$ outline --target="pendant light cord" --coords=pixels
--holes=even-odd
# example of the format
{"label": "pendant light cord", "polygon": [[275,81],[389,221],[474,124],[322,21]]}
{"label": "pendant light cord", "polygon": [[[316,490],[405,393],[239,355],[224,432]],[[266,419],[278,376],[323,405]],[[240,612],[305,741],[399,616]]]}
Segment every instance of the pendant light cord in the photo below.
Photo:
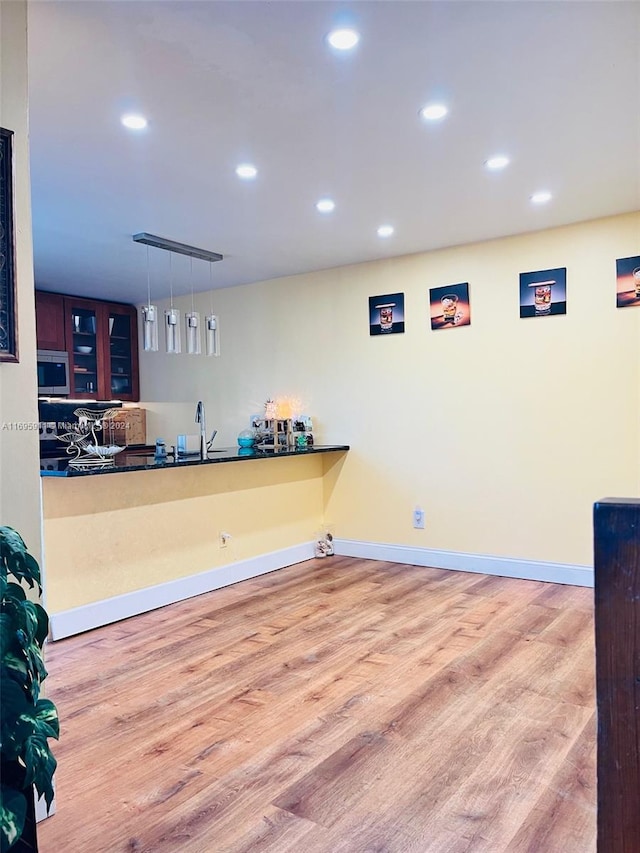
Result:
{"label": "pendant light cord", "polygon": [[170,307],[173,311],[173,289],[172,266],[172,252],[169,252],[170,279]]}
{"label": "pendant light cord", "polygon": [[150,292],[150,264],[149,251],[149,247],[147,244],[147,278],[148,300],[148,307],[152,306],[151,305]]}
{"label": "pendant light cord", "polygon": [[192,313],[195,313],[194,295],[193,284],[193,258],[194,257],[190,256],[190,276],[191,298],[191,305]]}

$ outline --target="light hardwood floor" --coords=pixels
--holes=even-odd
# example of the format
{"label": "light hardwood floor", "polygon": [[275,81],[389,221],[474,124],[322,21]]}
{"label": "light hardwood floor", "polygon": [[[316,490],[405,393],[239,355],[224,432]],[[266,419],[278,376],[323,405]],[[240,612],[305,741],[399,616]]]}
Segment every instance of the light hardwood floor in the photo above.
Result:
{"label": "light hardwood floor", "polygon": [[592,590],[370,561],[333,557],[308,562],[48,646],[48,694],[59,708],[63,733],[57,745],[57,815],[39,825],[40,853],[376,853],[592,853],[595,849],[595,718]]}

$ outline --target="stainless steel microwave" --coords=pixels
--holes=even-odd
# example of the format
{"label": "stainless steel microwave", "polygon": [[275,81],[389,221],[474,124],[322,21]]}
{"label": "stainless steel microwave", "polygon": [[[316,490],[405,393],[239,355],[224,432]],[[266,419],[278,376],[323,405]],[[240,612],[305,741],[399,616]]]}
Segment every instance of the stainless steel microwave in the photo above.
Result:
{"label": "stainless steel microwave", "polygon": [[38,391],[39,395],[50,396],[65,396],[70,394],[69,367],[69,360],[68,353],[63,351],[37,350]]}

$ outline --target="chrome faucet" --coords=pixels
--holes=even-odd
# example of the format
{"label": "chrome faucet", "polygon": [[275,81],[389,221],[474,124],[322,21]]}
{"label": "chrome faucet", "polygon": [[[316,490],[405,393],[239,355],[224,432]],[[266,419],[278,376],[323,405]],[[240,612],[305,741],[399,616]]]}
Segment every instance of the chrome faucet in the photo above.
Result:
{"label": "chrome faucet", "polygon": [[196,409],[195,420],[200,426],[200,452],[201,458],[206,459],[208,450],[210,449],[217,433],[217,429],[213,431],[210,440],[207,440],[206,420],[204,403],[202,401],[198,401]]}

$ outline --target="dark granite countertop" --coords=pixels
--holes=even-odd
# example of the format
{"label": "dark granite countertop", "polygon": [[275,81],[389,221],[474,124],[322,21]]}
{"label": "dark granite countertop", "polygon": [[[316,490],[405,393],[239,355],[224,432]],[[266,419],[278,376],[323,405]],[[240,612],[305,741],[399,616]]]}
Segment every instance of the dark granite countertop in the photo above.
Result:
{"label": "dark granite countertop", "polygon": [[349,450],[349,445],[319,445],[302,448],[293,447],[267,450],[235,447],[223,448],[210,451],[206,460],[196,456],[181,457],[177,462],[171,455],[162,460],[156,460],[153,450],[125,450],[115,456],[115,463],[113,467],[89,470],[68,469],[68,457],[54,457],[41,459],[41,476],[46,477],[50,476],[65,477],[91,476],[132,471],[168,469],[261,459],[286,458],[290,457]]}

